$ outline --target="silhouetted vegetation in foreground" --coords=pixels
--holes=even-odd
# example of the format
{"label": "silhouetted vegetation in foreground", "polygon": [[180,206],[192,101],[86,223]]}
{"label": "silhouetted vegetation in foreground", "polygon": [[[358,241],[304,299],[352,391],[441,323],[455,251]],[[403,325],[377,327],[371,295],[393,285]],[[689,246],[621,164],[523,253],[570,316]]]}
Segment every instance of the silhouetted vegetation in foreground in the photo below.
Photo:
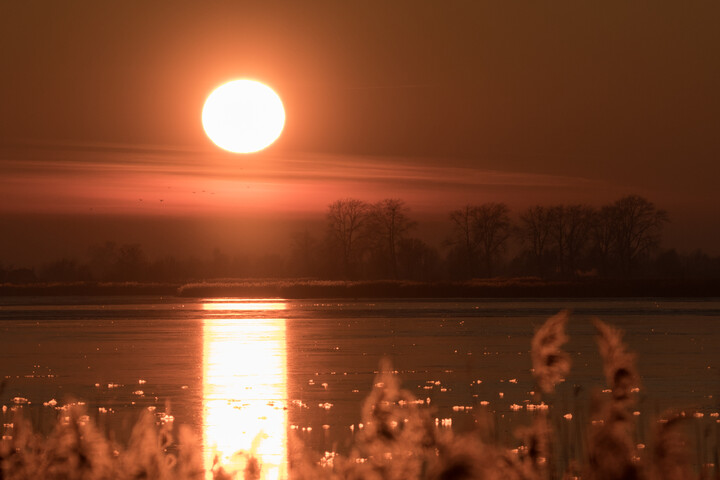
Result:
{"label": "silhouetted vegetation in foreground", "polygon": [[[312,453],[296,439],[290,439],[289,477],[297,479],[459,479],[496,479],[529,480],[571,479],[610,480],[685,480],[719,478],[718,413],[671,413],[650,423],[650,432],[638,432],[638,393],[641,387],[634,354],[627,350],[620,331],[597,320],[595,325],[607,388],[595,395],[590,404],[569,413],[555,405],[554,389],[571,371],[570,356],[560,348],[569,340],[564,330],[569,314],[563,312],[549,319],[535,334],[531,346],[532,367],[537,386],[531,402],[518,407],[531,413],[530,423],[515,432],[515,445],[503,445],[496,441],[494,416],[483,404],[475,406],[473,429],[458,434],[433,419],[431,409],[402,387],[390,364],[383,363],[373,389],[362,407],[362,426],[348,455]],[[195,436],[186,428],[179,428],[174,439],[172,426],[147,412],[136,425],[127,446],[122,447],[107,439],[81,410],[63,408],[54,431],[47,438],[34,433],[20,414],[0,441],[0,479],[205,479],[201,448]],[[250,452],[239,452],[232,467],[215,462],[210,473],[214,479],[260,479],[264,473],[262,462]],[[686,432],[695,431],[693,447]]]}

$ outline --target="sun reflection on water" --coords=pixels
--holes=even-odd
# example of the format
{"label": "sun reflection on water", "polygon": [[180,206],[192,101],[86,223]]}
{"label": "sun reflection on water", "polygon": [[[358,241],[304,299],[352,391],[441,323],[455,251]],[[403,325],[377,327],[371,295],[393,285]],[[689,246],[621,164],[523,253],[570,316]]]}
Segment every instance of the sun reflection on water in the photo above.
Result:
{"label": "sun reflection on water", "polygon": [[270,480],[287,477],[287,432],[286,319],[265,318],[261,311],[274,314],[287,308],[285,303],[274,300],[219,299],[206,301],[202,308],[207,312],[203,321],[203,429],[206,470],[210,472],[216,455],[228,473],[236,473],[241,477],[250,453],[261,462],[261,478]]}

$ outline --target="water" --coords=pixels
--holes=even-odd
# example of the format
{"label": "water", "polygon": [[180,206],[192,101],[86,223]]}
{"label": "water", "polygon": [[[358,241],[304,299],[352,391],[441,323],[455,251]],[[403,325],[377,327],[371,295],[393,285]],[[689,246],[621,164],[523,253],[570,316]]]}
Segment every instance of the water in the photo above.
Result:
{"label": "water", "polygon": [[565,308],[574,311],[568,329],[573,370],[560,389],[555,404],[569,412],[588,399],[589,391],[604,384],[591,321],[595,316],[624,330],[629,347],[637,353],[642,379],[642,418],[649,419],[670,407],[693,409],[710,414],[720,408],[720,300],[564,300],[360,301],[197,299],[142,297],[0,298],[0,377],[7,381],[0,404],[11,405],[17,396],[31,402],[24,407],[40,430],[51,427],[56,411],[44,402],[82,400],[101,427],[124,439],[140,412],[148,407],[175,417],[175,423],[189,424],[202,436],[207,462],[214,452],[224,456],[240,449],[262,455],[268,478],[284,474],[288,434],[296,434],[317,451],[347,451],[359,426],[362,401],[372,388],[380,360],[388,357],[406,388],[429,404],[438,420],[451,419],[453,428],[461,430],[472,422],[472,408],[485,401],[499,421],[501,441],[512,442],[514,427],[526,420],[526,413],[510,407],[527,403],[534,388],[530,370],[529,346],[532,333],[550,316]]}

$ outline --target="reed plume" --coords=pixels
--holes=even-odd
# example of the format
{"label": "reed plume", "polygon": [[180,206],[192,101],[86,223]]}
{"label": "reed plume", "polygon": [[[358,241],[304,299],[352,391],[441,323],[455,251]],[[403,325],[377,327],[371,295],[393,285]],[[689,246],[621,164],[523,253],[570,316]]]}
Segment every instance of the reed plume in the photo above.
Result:
{"label": "reed plume", "polygon": [[586,467],[586,475],[589,480],[640,480],[646,478],[633,440],[633,426],[628,420],[627,416],[621,413],[611,405],[604,413],[599,420],[594,420],[590,426],[588,463]]}
{"label": "reed plume", "polygon": [[569,373],[571,365],[570,356],[559,348],[570,339],[565,333],[565,326],[569,318],[569,312],[565,310],[549,318],[534,334],[531,344],[531,353],[533,373],[539,386],[543,392],[548,394],[553,392],[556,384],[564,380],[565,376]]}
{"label": "reed plume", "polygon": [[[46,439],[34,433],[28,421],[18,413],[13,423],[12,435],[4,437],[0,443],[0,480],[133,480],[142,478],[150,480],[200,480],[205,478],[201,457],[201,450],[190,430],[180,428],[180,443],[175,443],[170,432],[171,428],[169,424],[158,425],[153,415],[148,412],[143,413],[134,428],[127,449],[112,444],[100,433],[81,407],[74,406],[63,408],[53,431]],[[170,452],[177,447],[178,454]]]}
{"label": "reed plume", "polygon": [[599,334],[597,340],[603,363],[603,369],[607,384],[611,389],[615,401],[628,407],[635,403],[636,397],[635,393],[639,390],[640,382],[640,377],[636,368],[636,355],[627,351],[623,339],[622,331],[606,324],[598,319],[593,322]]}
{"label": "reed plume", "polygon": [[438,444],[438,461],[434,463],[433,467],[425,478],[429,480],[534,480],[538,479],[519,460],[517,456],[498,446],[485,443],[481,439],[478,431],[463,435],[449,435]]}
{"label": "reed plume", "polygon": [[687,419],[680,415],[673,415],[658,422],[655,437],[655,446],[653,450],[653,461],[652,480],[691,480],[697,478],[693,471],[690,460],[690,452],[688,439],[680,427]]}
{"label": "reed plume", "polygon": [[[570,356],[560,348],[570,339],[565,332],[565,326],[569,318],[569,311],[565,310],[549,318],[535,333],[531,342],[532,371],[538,385],[544,394],[549,394],[553,393],[557,384],[565,379],[571,368]],[[521,439],[523,446],[519,450],[521,462],[525,478],[549,479],[552,455],[551,448],[553,431],[548,421],[547,412],[544,408],[535,412],[531,426],[517,429],[516,436]]]}
{"label": "reed plume", "polygon": [[32,428],[28,420],[16,412],[13,420],[12,435],[5,435],[0,442],[0,478],[4,480],[20,480],[42,478],[43,453],[45,446],[49,441],[33,433]]}
{"label": "reed plume", "polygon": [[428,463],[432,458],[428,451],[434,451],[437,442],[435,425],[431,420],[428,410],[419,408],[419,403],[412,393],[400,387],[400,383],[388,360],[384,358],[381,362],[379,372],[375,380],[375,386],[362,407],[362,419],[363,427],[358,435],[356,446],[352,454],[355,465],[361,467],[355,471],[360,474],[358,478],[377,478],[396,480],[419,478],[428,467]]}
{"label": "reed plume", "polygon": [[639,383],[639,376],[635,367],[635,355],[627,351],[626,347],[622,340],[622,332],[596,319],[594,324],[598,332],[597,340],[603,363],[603,369],[606,380],[612,391],[612,397],[609,401],[597,394],[591,406],[591,416],[593,420],[590,426],[589,437],[589,455],[587,469],[587,477],[591,480],[638,480],[647,478],[641,464],[634,440],[635,434],[635,423],[629,408],[635,401],[635,396]]}
{"label": "reed plume", "polygon": [[551,453],[551,441],[552,431],[545,411],[540,411],[536,413],[530,426],[517,429],[516,436],[521,440],[522,445],[518,450],[523,478],[537,480],[549,478],[550,474]]}

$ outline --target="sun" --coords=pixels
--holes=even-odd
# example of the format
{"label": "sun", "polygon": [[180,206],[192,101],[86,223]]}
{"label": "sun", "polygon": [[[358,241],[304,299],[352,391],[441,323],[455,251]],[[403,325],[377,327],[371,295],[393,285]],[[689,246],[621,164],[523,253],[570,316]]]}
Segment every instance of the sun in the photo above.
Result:
{"label": "sun", "polygon": [[217,88],[208,97],[202,110],[202,123],[207,136],[220,148],[237,153],[252,153],[266,148],[280,136],[285,122],[285,111],[280,97],[269,87],[257,81],[243,79],[229,82]]}

